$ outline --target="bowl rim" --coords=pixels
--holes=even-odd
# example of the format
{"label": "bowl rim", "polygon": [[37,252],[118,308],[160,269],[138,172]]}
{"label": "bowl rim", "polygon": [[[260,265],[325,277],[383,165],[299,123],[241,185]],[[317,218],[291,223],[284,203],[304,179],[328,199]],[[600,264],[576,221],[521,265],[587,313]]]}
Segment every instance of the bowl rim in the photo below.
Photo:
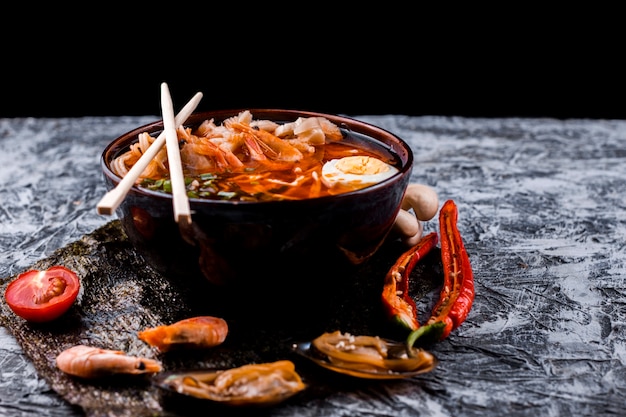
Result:
{"label": "bowl rim", "polygon": [[[374,140],[400,159],[402,165],[398,169],[398,173],[382,181],[365,188],[329,196],[292,200],[242,201],[189,198],[191,204],[217,204],[240,205],[302,204],[307,201],[315,200],[320,201],[341,199],[374,191],[406,176],[410,176],[413,168],[414,156],[412,149],[408,143],[399,136],[384,128],[351,116],[313,111],[275,108],[235,108],[229,109],[198,111],[192,113],[184,124],[193,126],[204,120],[213,118],[217,123],[245,111],[249,111],[255,119],[279,120],[283,122],[295,121],[299,117],[323,117],[331,121],[340,127],[366,136]],[[110,156],[125,148],[136,139],[139,134],[143,132],[155,133],[163,130],[163,120],[158,118],[154,121],[144,124],[117,136],[106,145],[100,156],[100,163],[103,174],[116,185],[123,179],[113,172],[110,167]],[[128,192],[165,200],[172,201],[172,195],[146,189],[133,185]],[[400,150],[385,141],[381,140],[382,137],[390,139],[402,148]],[[276,114],[281,116],[272,118],[259,116],[263,115]]]}

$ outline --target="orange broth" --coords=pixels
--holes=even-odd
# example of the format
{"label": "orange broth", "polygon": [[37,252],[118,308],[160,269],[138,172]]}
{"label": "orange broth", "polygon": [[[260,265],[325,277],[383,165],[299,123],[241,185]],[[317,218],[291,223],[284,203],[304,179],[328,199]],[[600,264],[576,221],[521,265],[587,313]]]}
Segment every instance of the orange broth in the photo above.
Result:
{"label": "orange broth", "polygon": [[[328,161],[349,156],[369,156],[377,158],[390,165],[400,169],[400,159],[384,144],[356,132],[343,131],[344,139],[316,146],[314,153],[303,153],[303,158],[297,162],[255,161],[244,155],[237,155],[244,164],[240,167],[212,172],[203,172],[199,173],[184,169],[187,193],[190,198],[218,200],[255,201],[295,200],[321,197],[353,191],[358,188],[337,185],[329,189],[321,180],[323,164]],[[152,190],[172,193],[169,180],[166,176],[162,178],[143,179],[138,186]]]}

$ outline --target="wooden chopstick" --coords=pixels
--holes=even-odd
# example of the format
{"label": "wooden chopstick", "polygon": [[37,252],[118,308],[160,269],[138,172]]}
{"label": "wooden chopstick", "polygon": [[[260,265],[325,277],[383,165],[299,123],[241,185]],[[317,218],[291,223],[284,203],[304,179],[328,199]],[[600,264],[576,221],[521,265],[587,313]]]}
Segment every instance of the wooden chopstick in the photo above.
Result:
{"label": "wooden chopstick", "polygon": [[181,160],[175,119],[171,97],[167,83],[161,83],[161,102],[163,117],[164,131],[166,138],[166,146],[170,177],[172,187],[174,218],[177,223],[191,224],[191,212],[184,181],[184,175]]}
{"label": "wooden chopstick", "polygon": [[[165,133],[163,130],[159,135],[135,164],[131,168],[116,187],[106,193],[97,205],[97,213],[103,215],[111,215],[121,203],[138,178],[148,165],[155,157],[161,148],[165,145],[166,141]],[[180,126],[186,121],[196,108],[202,97],[202,93],[198,92],[192,98],[181,110],[175,118],[175,125]]]}

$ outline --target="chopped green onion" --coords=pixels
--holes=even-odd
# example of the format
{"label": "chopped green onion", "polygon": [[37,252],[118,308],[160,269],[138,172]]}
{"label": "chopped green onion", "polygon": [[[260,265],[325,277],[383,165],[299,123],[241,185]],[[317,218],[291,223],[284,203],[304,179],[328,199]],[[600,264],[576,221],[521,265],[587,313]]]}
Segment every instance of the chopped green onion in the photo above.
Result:
{"label": "chopped green onion", "polygon": [[216,194],[220,197],[226,199],[231,199],[236,197],[237,195],[238,194],[234,192],[230,192],[220,191]]}

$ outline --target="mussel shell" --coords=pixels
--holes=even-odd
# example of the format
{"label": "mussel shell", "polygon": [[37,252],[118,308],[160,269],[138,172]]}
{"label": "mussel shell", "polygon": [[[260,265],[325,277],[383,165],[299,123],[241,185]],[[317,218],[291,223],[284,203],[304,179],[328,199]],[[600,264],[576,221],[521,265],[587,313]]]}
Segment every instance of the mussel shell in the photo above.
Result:
{"label": "mussel shell", "polygon": [[208,368],[204,369],[193,369],[162,372],[152,378],[152,383],[156,386],[172,394],[180,399],[185,399],[194,403],[198,402],[209,403],[220,406],[233,407],[269,407],[280,403],[292,397],[301,391],[285,391],[278,395],[268,396],[238,397],[208,398],[202,397],[178,388],[177,381],[184,377],[191,377],[195,375],[201,375],[205,376],[228,370],[225,368]]}
{"label": "mussel shell", "polygon": [[[437,366],[438,362],[437,358],[433,355],[433,360],[429,365],[421,368],[409,371],[399,371],[387,370],[383,372],[370,370],[360,370],[341,367],[334,363],[330,362],[326,356],[313,347],[310,341],[296,343],[291,347],[296,353],[312,361],[318,365],[332,371],[358,378],[384,380],[404,379],[412,377],[432,371]],[[398,342],[387,341],[390,343],[396,343]]]}

